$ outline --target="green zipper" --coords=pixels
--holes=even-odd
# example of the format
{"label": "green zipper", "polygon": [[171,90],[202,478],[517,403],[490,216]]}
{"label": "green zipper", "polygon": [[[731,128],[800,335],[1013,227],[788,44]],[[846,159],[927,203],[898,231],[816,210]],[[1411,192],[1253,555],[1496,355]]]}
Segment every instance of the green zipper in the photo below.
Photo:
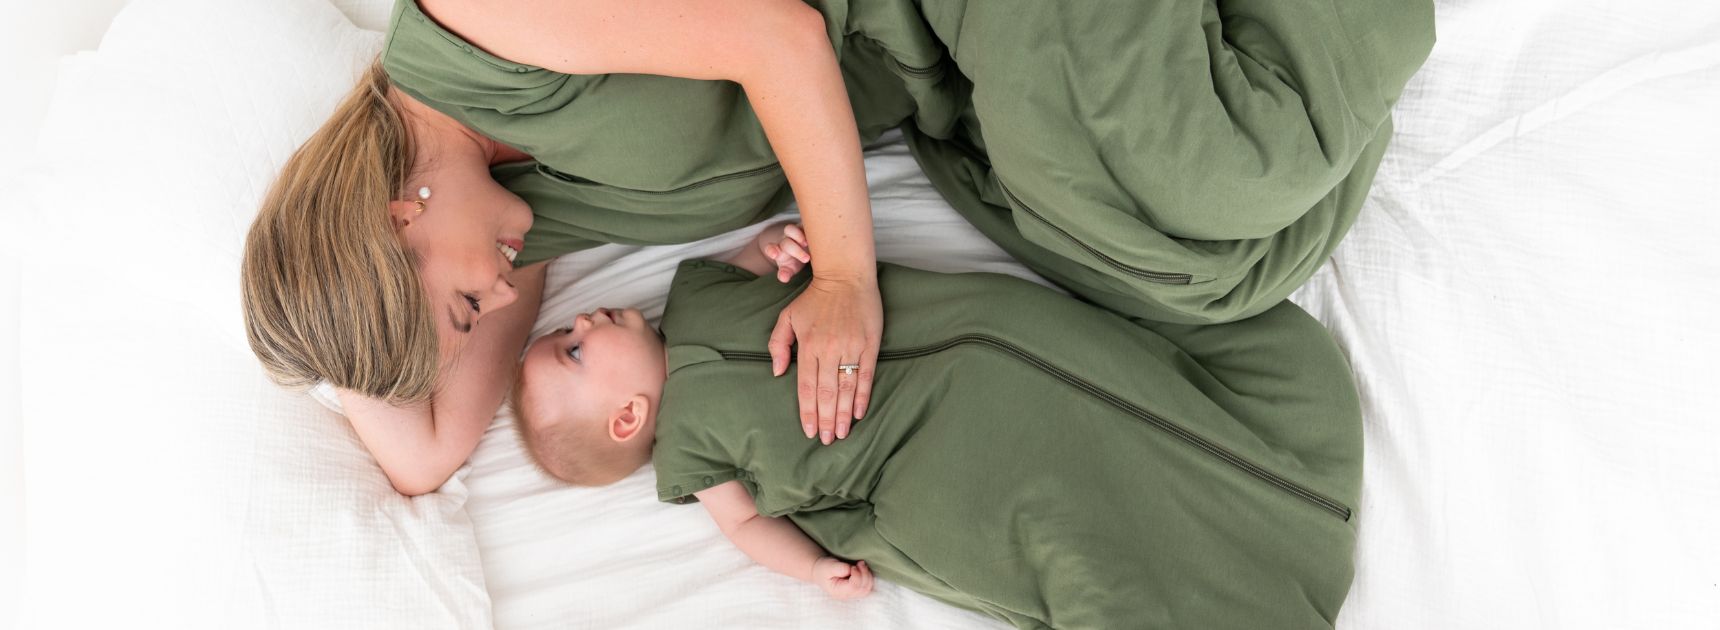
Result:
{"label": "green zipper", "polygon": [[[1141,408],[1088,381],[1057,367],[1020,347],[993,336],[981,334],[965,334],[938,343],[903,349],[880,351],[878,361],[885,361],[923,357],[969,343],[991,348],[1012,356],[1158,428],[1238,469],[1334,515],[1348,523],[1353,511],[1339,502],[1274,473],[1214,442],[1169,420]],[[771,361],[770,353],[760,352],[718,350],[724,360]]]}
{"label": "green zipper", "polygon": [[1155,283],[1184,285],[1192,283],[1192,275],[1185,273],[1164,272],[1144,269],[1128,265],[1090,246],[1038,213],[1017,197],[1007,187],[1000,186],[1006,197],[1030,216],[1058,233],[1091,255],[1115,269],[1133,276]]}
{"label": "green zipper", "polygon": [[927,78],[944,73],[944,68],[942,62],[931,66],[923,67],[910,66],[891,55],[891,60],[896,66],[900,70],[904,73],[919,78]]}
{"label": "green zipper", "polygon": [[668,195],[680,193],[731,180],[751,177],[781,169],[780,163],[775,163],[743,171],[717,176],[682,186],[671,190],[659,191],[644,190],[612,186],[563,172],[540,163],[536,167],[542,173],[553,178],[572,183],[602,185],[643,194],[658,195]]}

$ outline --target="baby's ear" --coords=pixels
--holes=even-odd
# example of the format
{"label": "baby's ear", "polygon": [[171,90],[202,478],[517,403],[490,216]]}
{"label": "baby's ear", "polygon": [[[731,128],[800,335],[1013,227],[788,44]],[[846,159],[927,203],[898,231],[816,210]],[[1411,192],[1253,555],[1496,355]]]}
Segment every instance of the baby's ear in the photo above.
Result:
{"label": "baby's ear", "polygon": [[628,399],[612,413],[608,423],[610,437],[617,443],[625,443],[644,433],[650,413],[650,400],[642,394],[637,394]]}

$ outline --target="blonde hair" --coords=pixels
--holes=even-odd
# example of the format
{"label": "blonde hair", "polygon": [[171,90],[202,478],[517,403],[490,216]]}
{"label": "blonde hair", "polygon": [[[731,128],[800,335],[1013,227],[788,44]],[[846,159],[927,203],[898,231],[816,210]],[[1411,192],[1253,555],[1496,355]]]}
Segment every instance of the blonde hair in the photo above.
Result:
{"label": "blonde hair", "polygon": [[439,364],[436,332],[413,255],[397,238],[388,206],[406,188],[416,150],[397,104],[389,98],[389,79],[379,63],[374,62],[324,125],[293,154],[266,196],[246,239],[241,276],[244,316],[249,345],[273,380],[286,387],[304,387],[322,381],[397,405],[428,401],[435,387]]}
{"label": "blonde hair", "polygon": [[543,399],[548,392],[534,392],[527,384],[526,371],[523,364],[514,380],[510,401],[515,417],[515,428],[531,460],[543,473],[572,485],[594,487],[610,485],[628,476],[649,460],[650,450],[635,444],[618,443],[609,438],[603,416],[579,412],[574,405],[554,405]]}

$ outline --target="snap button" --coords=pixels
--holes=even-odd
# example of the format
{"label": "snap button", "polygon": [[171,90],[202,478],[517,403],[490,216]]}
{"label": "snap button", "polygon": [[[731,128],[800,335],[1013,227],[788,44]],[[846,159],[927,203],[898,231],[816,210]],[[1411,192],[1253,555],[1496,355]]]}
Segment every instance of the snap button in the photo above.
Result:
{"label": "snap button", "polygon": [[702,478],[702,482],[708,486],[714,484],[715,480],[712,476],[707,475]]}
{"label": "snap button", "polygon": [[520,66],[515,69],[517,73],[526,73],[529,71],[527,67]]}
{"label": "snap button", "polygon": [[683,494],[681,486],[676,485],[671,487],[671,493],[678,496]]}

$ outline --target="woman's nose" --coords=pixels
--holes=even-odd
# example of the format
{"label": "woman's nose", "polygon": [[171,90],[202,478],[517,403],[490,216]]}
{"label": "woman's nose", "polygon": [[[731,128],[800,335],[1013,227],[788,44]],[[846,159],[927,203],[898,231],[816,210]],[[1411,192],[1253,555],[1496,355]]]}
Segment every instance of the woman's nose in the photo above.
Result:
{"label": "woman's nose", "polygon": [[499,276],[491,291],[491,295],[488,301],[494,301],[497,309],[505,307],[513,303],[518,297],[518,293],[512,284],[509,283],[505,277]]}

